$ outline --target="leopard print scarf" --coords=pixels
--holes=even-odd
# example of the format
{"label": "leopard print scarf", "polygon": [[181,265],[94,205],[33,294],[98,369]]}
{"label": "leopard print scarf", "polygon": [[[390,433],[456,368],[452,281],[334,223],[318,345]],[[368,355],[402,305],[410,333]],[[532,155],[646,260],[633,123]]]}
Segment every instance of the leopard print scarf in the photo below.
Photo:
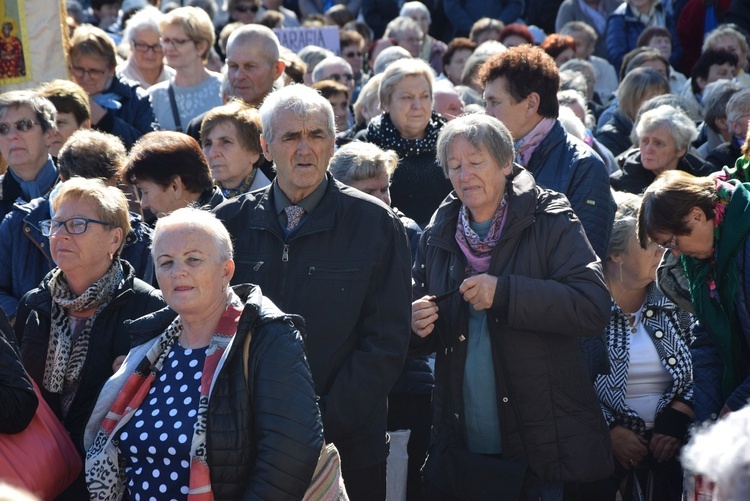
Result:
{"label": "leopard print scarf", "polygon": [[[63,272],[58,267],[53,271],[48,285],[52,298],[50,337],[48,347],[43,383],[44,387],[52,393],[61,394],[64,388],[77,388],[80,382],[80,378],[88,350],[91,328],[97,316],[110,301],[123,278],[122,263],[116,258],[106,273],[78,297],[71,290]],[[66,310],[72,313],[88,310],[96,307],[94,314],[87,319],[84,329],[73,344],[71,341],[71,326]]]}

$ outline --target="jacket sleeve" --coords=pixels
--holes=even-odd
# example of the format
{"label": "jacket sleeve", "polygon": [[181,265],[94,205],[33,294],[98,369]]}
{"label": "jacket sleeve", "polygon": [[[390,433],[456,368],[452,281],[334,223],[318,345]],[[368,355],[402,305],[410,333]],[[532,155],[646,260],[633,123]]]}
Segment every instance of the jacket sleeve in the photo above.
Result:
{"label": "jacket sleeve", "polygon": [[15,317],[19,299],[13,295],[13,244],[16,238],[24,238],[19,234],[13,232],[11,216],[13,212],[5,217],[0,225],[0,307],[10,319]]}
{"label": "jacket sleeve", "polygon": [[492,308],[498,320],[518,329],[576,336],[598,336],[609,321],[611,301],[610,295],[604,282],[601,265],[586,240],[581,224],[572,212],[549,216],[554,219],[542,243],[547,246],[539,249],[539,258],[548,278],[534,278],[520,275],[500,276]]}
{"label": "jacket sleeve", "polygon": [[[358,340],[354,349],[338,371],[327,394],[321,397],[320,404],[327,438],[335,444],[337,439],[345,441],[361,432],[359,428],[362,423],[370,422],[375,411],[385,400],[403,367],[408,346],[410,329],[410,276],[411,258],[405,229],[394,213],[381,219],[382,223],[373,226],[373,235],[379,235],[376,254],[380,258],[370,279],[355,330],[351,335]],[[368,398],[351,398],[352,395],[367,395]]]}
{"label": "jacket sleeve", "polygon": [[463,7],[463,2],[460,0],[444,0],[445,13],[449,13],[451,23],[455,30],[457,36],[464,36],[468,37],[470,31],[473,24],[476,20],[471,18],[470,16]]}
{"label": "jacket sleeve", "polygon": [[256,447],[257,455],[249,484],[243,496],[247,500],[289,500],[302,498],[311,481],[323,443],[323,431],[313,383],[305,355],[302,339],[296,329],[278,322],[260,328],[273,328],[273,332],[266,333],[274,338],[260,352],[253,354],[250,369],[253,375],[252,392]]}
{"label": "jacket sleeve", "polygon": [[609,61],[614,67],[616,72],[619,72],[624,56],[628,51],[627,36],[624,15],[612,13],[607,20],[606,39],[606,47]]}
{"label": "jacket sleeve", "polygon": [[[417,249],[412,272],[412,301],[416,300],[427,294],[428,287],[425,269],[427,241],[429,236],[429,229],[421,234]],[[413,333],[410,328],[409,355],[414,356],[428,355],[435,351],[437,333],[435,329],[427,338],[422,338]],[[436,322],[436,330],[438,326]]]}
{"label": "jacket sleeve", "polygon": [[704,325],[699,325],[694,332],[695,339],[690,347],[693,369],[694,388],[693,397],[696,422],[702,422],[709,419],[716,419],[724,404],[722,396],[721,383],[723,368],[721,357],[712,340],[710,334]]}
{"label": "jacket sleeve", "polygon": [[616,207],[609,185],[609,178],[605,166],[598,156],[591,152],[591,154],[579,160],[568,190],[570,204],[579,218],[591,246],[602,262],[606,259],[608,246],[613,224]]}
{"label": "jacket sleeve", "polygon": [[118,116],[108,109],[106,116],[100,122],[101,126],[100,129],[122,138],[127,149],[130,149],[135,142],[142,136],[147,133],[156,130],[156,125],[157,121],[150,103],[148,96],[139,92],[135,92],[128,101],[127,106],[131,109],[127,110],[127,114],[130,120]]}
{"label": "jacket sleeve", "polygon": [[30,379],[22,364],[19,356],[12,343],[7,340],[12,338],[12,332],[11,327],[5,315],[0,312],[0,433],[18,433],[26,429],[35,414],[38,404],[38,400]]}
{"label": "jacket sleeve", "polygon": [[521,16],[523,12],[524,6],[524,0],[506,0],[503,8],[500,14],[500,20],[507,25],[508,24],[515,23]]}

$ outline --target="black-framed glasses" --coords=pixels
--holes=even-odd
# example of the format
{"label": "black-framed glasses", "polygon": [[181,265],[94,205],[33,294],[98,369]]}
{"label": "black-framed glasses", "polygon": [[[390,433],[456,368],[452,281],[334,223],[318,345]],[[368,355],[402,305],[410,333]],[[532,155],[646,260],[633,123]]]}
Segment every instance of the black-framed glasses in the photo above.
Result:
{"label": "black-framed glasses", "polygon": [[235,6],[233,10],[239,13],[245,13],[250,12],[257,13],[259,10],[259,6],[255,4],[251,5],[244,5],[240,4],[240,5]]}
{"label": "black-framed glasses", "polygon": [[679,245],[676,234],[671,239],[666,242],[657,245],[663,249],[668,250],[674,250],[678,248]]}
{"label": "black-framed glasses", "polygon": [[106,70],[96,69],[89,69],[83,68],[78,66],[70,65],[70,69],[73,74],[80,78],[87,74],[92,78],[99,78],[103,76],[106,72]]}
{"label": "black-framed glasses", "polygon": [[109,223],[89,218],[76,217],[61,221],[51,219],[49,220],[44,220],[39,223],[42,234],[47,237],[56,232],[62,226],[64,226],[67,232],[72,235],[82,234],[86,232],[90,223],[94,223],[109,227],[113,225]]}
{"label": "black-framed glasses", "polygon": [[0,123],[0,136],[6,136],[10,131],[12,125],[17,131],[22,132],[26,132],[32,129],[34,125],[41,123],[30,119],[23,119],[15,122],[11,124],[6,122]]}
{"label": "black-framed glasses", "polygon": [[162,43],[153,44],[149,44],[141,42],[137,42],[133,41],[132,44],[133,47],[137,52],[146,53],[150,50],[156,53],[162,53]]}
{"label": "black-framed glasses", "polygon": [[162,47],[169,45],[175,47],[179,46],[180,47],[189,42],[192,42],[192,39],[188,38],[183,39],[173,38],[161,38],[160,43]]}
{"label": "black-framed glasses", "polygon": [[343,81],[351,81],[355,80],[353,75],[348,73],[344,74],[341,74],[336,73],[329,75],[327,78],[338,82]]}

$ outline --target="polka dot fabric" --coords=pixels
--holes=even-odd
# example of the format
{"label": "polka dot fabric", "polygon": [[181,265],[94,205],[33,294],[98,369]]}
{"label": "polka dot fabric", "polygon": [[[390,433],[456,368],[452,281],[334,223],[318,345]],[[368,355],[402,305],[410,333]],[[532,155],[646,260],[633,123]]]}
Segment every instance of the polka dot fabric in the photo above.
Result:
{"label": "polka dot fabric", "polygon": [[184,349],[176,342],[161,371],[143,402],[130,421],[124,426],[120,435],[118,448],[121,456],[126,460],[126,474],[130,499],[137,501],[186,499],[190,474],[190,447],[196,422],[201,379],[206,353],[204,348],[196,350]]}

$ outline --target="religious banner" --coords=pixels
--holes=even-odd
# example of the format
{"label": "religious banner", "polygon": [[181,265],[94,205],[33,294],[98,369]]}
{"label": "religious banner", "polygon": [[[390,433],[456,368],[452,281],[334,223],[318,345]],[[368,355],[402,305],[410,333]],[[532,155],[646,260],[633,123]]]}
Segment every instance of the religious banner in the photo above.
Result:
{"label": "religious banner", "polygon": [[68,39],[64,0],[0,0],[0,92],[37,86],[41,83],[57,78],[68,79],[66,56],[66,50]]}
{"label": "religious banner", "polygon": [[323,27],[301,28],[291,28],[275,29],[274,32],[279,39],[281,45],[291,50],[292,52],[297,53],[303,48],[309,45],[312,45],[331,50],[336,56],[340,55],[339,27],[335,26],[325,26]]}

